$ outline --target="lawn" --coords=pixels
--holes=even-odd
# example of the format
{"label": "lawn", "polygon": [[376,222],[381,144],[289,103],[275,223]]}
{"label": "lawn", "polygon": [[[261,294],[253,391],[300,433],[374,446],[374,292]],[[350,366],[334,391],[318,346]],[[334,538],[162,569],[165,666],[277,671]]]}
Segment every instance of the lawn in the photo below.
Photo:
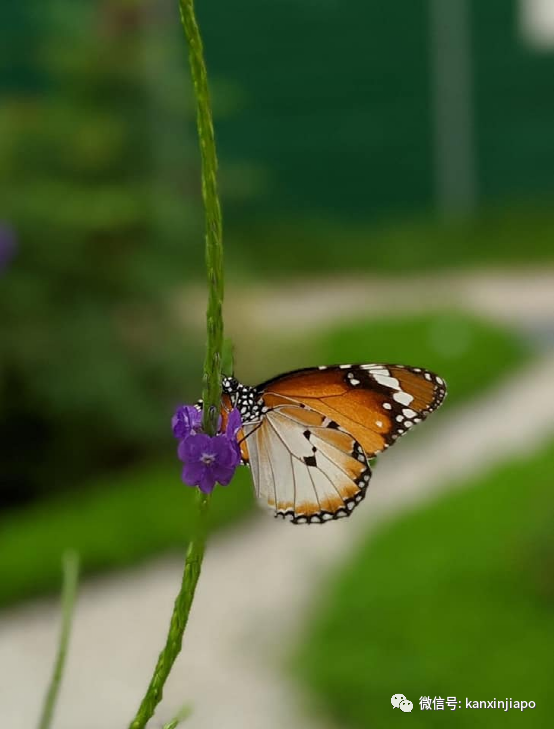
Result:
{"label": "lawn", "polygon": [[[106,476],[79,492],[68,494],[31,506],[0,523],[0,605],[56,589],[61,581],[61,554],[69,547],[76,549],[81,556],[83,571],[87,573],[116,568],[135,563],[146,557],[174,548],[184,552],[187,538],[194,526],[195,515],[194,490],[181,484],[179,463],[176,458],[174,463],[147,465],[122,474]],[[210,516],[212,528],[220,528],[238,519],[252,505],[253,497],[246,469],[239,469],[231,487],[220,487],[211,505]]]}
{"label": "lawn", "polygon": [[554,226],[554,208],[552,204],[531,204],[515,203],[511,206],[485,208],[469,219],[442,220],[425,217],[367,225],[320,219],[278,220],[270,222],[249,219],[248,226],[231,225],[227,237],[229,271],[250,278],[254,269],[256,279],[262,276],[268,278],[295,275],[341,273],[413,273],[465,268],[511,266],[540,266],[554,263],[554,248],[552,244],[552,230]]}
{"label": "lawn", "polygon": [[[179,463],[176,459],[169,462],[141,465],[125,473],[107,475],[90,485],[77,485],[74,492],[29,507],[0,520],[0,605],[56,589],[60,579],[60,555],[66,547],[73,547],[80,552],[85,573],[121,567],[171,549],[183,550],[194,520],[193,491],[181,485]],[[376,360],[397,361],[434,368],[449,382],[448,404],[460,401],[479,391],[519,365],[528,355],[527,349],[512,333],[465,314],[440,314],[383,320],[367,320],[335,328],[293,347],[281,339],[282,348],[300,359],[305,364]],[[232,523],[251,509],[254,502],[248,470],[240,468],[231,487],[218,488],[212,501],[212,519],[214,529]],[[168,453],[172,453],[174,443],[168,433]]]}
{"label": "lawn", "polygon": [[[547,718],[552,686],[552,657],[554,653],[554,494],[552,486],[554,443],[539,454],[529,457],[520,456],[428,506],[404,516],[369,540],[357,555],[334,576],[324,595],[318,595],[317,609],[295,661],[295,668],[312,693],[318,708],[342,729],[396,727],[404,722],[412,727],[548,727],[552,722]],[[524,711],[466,710],[465,699],[490,700],[494,698],[535,701],[538,708]],[[463,705],[455,709],[420,711],[419,697],[456,697]],[[401,692],[415,704],[410,719],[391,707],[390,696]]]}

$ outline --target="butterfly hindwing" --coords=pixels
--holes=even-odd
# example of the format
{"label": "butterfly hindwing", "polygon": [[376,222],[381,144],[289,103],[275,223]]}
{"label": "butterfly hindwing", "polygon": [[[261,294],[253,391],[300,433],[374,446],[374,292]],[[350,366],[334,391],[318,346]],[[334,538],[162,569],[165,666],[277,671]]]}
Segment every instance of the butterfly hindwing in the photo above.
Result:
{"label": "butterfly hindwing", "polygon": [[292,405],[285,399],[268,411],[260,426],[246,425],[244,429],[247,437],[250,461],[257,496],[264,501],[275,511],[275,515],[290,519],[294,523],[319,523],[349,515],[352,510],[364,497],[371,473],[367,459],[360,445],[334,422],[309,408]]}

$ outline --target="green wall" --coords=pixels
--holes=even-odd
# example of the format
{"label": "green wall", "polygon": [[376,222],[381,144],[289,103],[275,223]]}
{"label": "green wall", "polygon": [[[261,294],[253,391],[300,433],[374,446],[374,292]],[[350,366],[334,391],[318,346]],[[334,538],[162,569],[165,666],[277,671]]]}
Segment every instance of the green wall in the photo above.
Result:
{"label": "green wall", "polygon": [[[217,130],[223,159],[261,164],[268,170],[270,184],[252,204],[253,209],[267,208],[279,213],[309,213],[321,211],[362,217],[431,207],[434,202],[434,176],[428,0],[348,0],[236,0],[232,3],[214,0],[197,4],[205,36],[210,71],[239,85],[240,111],[218,121]],[[520,41],[516,3],[509,0],[472,0],[470,6],[472,29],[474,107],[478,195],[481,203],[520,196],[529,197],[554,193],[554,53],[537,52]]]}

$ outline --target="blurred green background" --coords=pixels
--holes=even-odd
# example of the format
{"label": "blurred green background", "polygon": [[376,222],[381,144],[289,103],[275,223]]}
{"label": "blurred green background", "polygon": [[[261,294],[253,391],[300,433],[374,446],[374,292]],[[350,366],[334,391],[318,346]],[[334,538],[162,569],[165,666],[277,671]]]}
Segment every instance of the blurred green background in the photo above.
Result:
{"label": "blurred green background", "polygon": [[[548,35],[544,3],[509,0],[396,0],[392,2],[320,0],[197,1],[210,75],[221,169],[228,298],[228,331],[237,342],[236,375],[258,382],[290,367],[354,361],[398,361],[436,369],[450,384],[449,408],[466,407],[551,349],[554,339],[553,312],[525,299],[525,291],[554,284],[554,34]],[[0,25],[0,607],[56,589],[61,554],[68,545],[79,549],[86,574],[130,565],[167,550],[182,548],[191,527],[191,492],[181,485],[169,422],[174,406],[198,397],[202,372],[204,283],[202,211],[192,95],[176,2],[168,0],[27,0],[1,6]],[[304,646],[299,646],[292,674],[339,727],[392,726],[388,702],[378,703],[390,684],[414,698],[419,686],[451,686],[453,691],[520,692],[546,699],[553,640],[552,447],[483,476],[460,495],[440,499],[386,527],[330,579]],[[213,527],[239,533],[254,503],[246,471],[214,499]],[[388,289],[392,306],[348,305],[335,318],[328,293],[337,283]],[[507,307],[517,315],[494,316],[467,292],[456,301],[448,296],[463,279],[497,291],[500,276]],[[495,624],[518,637],[483,662],[478,658]],[[391,296],[406,285],[439,292],[432,301]],[[475,715],[452,711],[452,726],[469,726]],[[476,714],[488,726],[511,726],[509,718]],[[359,630],[355,642],[341,640],[343,621]],[[364,675],[379,665],[379,680],[369,687]],[[284,312],[296,305],[294,332]],[[263,308],[270,295],[284,306]],[[434,726],[435,712],[427,713],[424,726]]]}

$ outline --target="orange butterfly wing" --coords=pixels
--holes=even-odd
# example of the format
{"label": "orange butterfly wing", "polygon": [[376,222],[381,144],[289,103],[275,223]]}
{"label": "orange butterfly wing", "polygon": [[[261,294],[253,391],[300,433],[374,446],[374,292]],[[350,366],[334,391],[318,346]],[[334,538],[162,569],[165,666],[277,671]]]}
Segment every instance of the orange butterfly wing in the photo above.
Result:
{"label": "orange butterfly wing", "polygon": [[286,397],[292,402],[304,405],[326,416],[337,423],[359,443],[369,458],[384,450],[416,423],[424,419],[442,403],[446,394],[446,387],[442,378],[427,370],[399,365],[342,365],[329,367],[294,371],[269,381],[258,388],[268,408],[276,407],[280,397]]}
{"label": "orange butterfly wing", "polygon": [[272,379],[254,388],[245,387],[231,377],[225,382],[228,391],[223,395],[222,428],[226,425],[228,414],[233,405],[239,409],[244,420],[239,439],[244,464],[250,464],[257,496],[275,510],[275,515],[291,519],[295,523],[319,523],[348,515],[364,497],[371,475],[368,460],[394,443],[396,439],[442,404],[447,388],[442,379],[428,370],[397,365],[363,364],[314,368],[294,371]]}

